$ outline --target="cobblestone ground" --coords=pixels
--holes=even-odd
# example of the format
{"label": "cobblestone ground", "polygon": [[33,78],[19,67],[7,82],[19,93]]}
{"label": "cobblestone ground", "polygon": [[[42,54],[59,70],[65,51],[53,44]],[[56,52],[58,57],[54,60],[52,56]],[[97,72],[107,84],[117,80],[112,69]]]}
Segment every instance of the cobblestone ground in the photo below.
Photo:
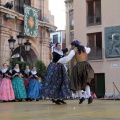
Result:
{"label": "cobblestone ground", "polygon": [[78,104],[79,101],[77,100],[67,100],[67,105],[56,105],[49,101],[50,100],[46,101],[42,100],[38,102],[14,102],[4,103],[0,103],[0,120],[120,120],[120,101],[108,100],[94,100],[92,104],[88,105],[87,102],[87,100],[81,105]]}

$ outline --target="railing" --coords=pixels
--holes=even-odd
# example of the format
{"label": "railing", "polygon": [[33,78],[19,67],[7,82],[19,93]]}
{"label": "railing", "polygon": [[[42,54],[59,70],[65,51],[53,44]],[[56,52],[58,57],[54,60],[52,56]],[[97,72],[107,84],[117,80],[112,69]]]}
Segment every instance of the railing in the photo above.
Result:
{"label": "railing", "polygon": [[74,26],[72,25],[70,25],[70,30],[74,30]]}
{"label": "railing", "polygon": [[101,16],[88,16],[87,19],[87,26],[98,25],[102,24],[101,23]]}
{"label": "railing", "polygon": [[15,11],[19,13],[24,15],[24,7],[23,6],[19,7],[21,6],[15,6]]}
{"label": "railing", "polygon": [[120,91],[119,90],[113,81],[113,87],[114,97],[114,101],[116,99],[115,94],[115,88],[118,92],[120,96]]}
{"label": "railing", "polygon": [[91,48],[91,51],[88,55],[88,60],[99,60],[103,58],[102,51],[102,47],[101,49],[97,49]]}
{"label": "railing", "polygon": [[24,14],[24,4],[29,5],[27,6],[31,6],[31,0],[14,0],[14,10],[19,13],[22,14]]}

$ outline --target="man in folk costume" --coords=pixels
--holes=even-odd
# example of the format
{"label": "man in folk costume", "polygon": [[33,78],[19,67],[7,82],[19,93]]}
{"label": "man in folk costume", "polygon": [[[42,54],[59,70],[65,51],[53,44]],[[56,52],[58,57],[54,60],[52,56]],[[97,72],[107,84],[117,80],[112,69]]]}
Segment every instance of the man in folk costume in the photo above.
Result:
{"label": "man in folk costume", "polygon": [[90,51],[91,49],[82,45],[79,44],[81,43],[77,40],[76,40],[71,43],[72,49],[68,55],[58,60],[58,63],[62,63],[64,64],[71,60],[74,56],[77,62],[75,66],[73,67],[71,75],[70,88],[71,90],[75,92],[77,91],[80,98],[79,104],[84,103],[82,102],[86,99],[85,98],[82,92],[84,91],[82,90],[85,90],[88,96],[88,104],[91,104],[93,100],[92,96],[91,98],[90,85],[91,81],[94,77],[94,71],[91,66],[87,61],[87,55]]}

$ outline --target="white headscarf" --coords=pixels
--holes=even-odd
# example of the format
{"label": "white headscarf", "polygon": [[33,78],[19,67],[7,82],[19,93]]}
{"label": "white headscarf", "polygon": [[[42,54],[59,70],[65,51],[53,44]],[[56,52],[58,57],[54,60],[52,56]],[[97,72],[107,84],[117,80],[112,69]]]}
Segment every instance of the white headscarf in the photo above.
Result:
{"label": "white headscarf", "polygon": [[63,56],[63,51],[61,49],[60,51],[55,47],[53,50],[53,52],[59,53],[58,54]]}
{"label": "white headscarf", "polygon": [[20,72],[20,69],[18,67],[17,69],[15,68],[13,69],[17,72]]}
{"label": "white headscarf", "polygon": [[6,72],[8,69],[7,68],[3,68],[2,71],[2,73],[6,73]]}
{"label": "white headscarf", "polygon": [[35,71],[31,70],[32,75],[36,75],[37,71]]}

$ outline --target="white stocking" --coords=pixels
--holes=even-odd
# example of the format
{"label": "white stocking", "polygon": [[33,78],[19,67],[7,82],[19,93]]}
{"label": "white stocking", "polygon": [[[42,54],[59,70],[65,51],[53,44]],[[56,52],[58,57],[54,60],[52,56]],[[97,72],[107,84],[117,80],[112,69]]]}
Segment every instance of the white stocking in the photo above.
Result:
{"label": "white stocking", "polygon": [[75,96],[75,93],[72,92],[72,97],[74,100]]}
{"label": "white stocking", "polygon": [[83,92],[82,94],[83,90],[78,90],[78,96],[81,100],[82,97],[84,97]]}
{"label": "white stocking", "polygon": [[90,87],[88,84],[85,88],[86,93],[88,96],[89,98],[91,96]]}

